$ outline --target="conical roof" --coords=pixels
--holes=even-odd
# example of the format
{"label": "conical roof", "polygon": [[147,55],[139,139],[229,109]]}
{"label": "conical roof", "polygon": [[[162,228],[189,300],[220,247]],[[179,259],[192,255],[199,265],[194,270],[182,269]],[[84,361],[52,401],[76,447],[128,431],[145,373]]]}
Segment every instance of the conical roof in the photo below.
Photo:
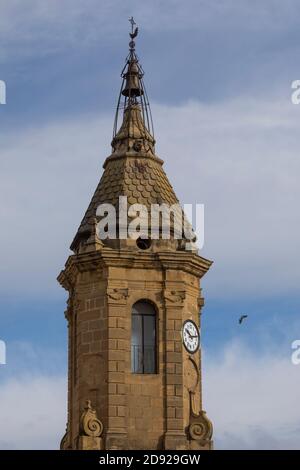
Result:
{"label": "conical roof", "polygon": [[157,158],[152,158],[143,156],[133,157],[125,157],[121,158],[108,160],[106,165],[105,170],[89,205],[71,247],[72,250],[76,249],[76,246],[81,237],[88,237],[94,228],[94,220],[96,216],[97,207],[101,204],[108,203],[114,205],[118,213],[119,196],[127,196],[129,205],[136,203],[144,204],[150,210],[152,204],[157,204],[166,203],[170,205],[178,203],[178,200],[170,183],[162,167],[162,162]]}
{"label": "conical roof", "polygon": [[[163,161],[155,155],[155,141],[149,119],[148,99],[142,79],[143,73],[134,50],[134,41],[130,42],[130,53],[127,59],[126,70],[122,72],[123,82],[120,93],[116,118],[114,136],[112,142],[113,153],[105,160],[103,174],[90,203],[71,246],[72,250],[76,251],[81,240],[89,237],[95,229],[95,219],[98,206],[104,203],[113,204],[118,214],[119,196],[127,196],[128,206],[135,203],[144,204],[149,211],[152,204],[160,204],[165,203],[169,205],[178,204],[178,200],[163,168]],[[122,123],[118,130],[116,126],[120,113],[122,113]],[[125,103],[121,104],[121,96],[125,97]],[[133,93],[130,88],[132,82],[135,92]],[[131,77],[130,73],[134,73],[134,81]]]}

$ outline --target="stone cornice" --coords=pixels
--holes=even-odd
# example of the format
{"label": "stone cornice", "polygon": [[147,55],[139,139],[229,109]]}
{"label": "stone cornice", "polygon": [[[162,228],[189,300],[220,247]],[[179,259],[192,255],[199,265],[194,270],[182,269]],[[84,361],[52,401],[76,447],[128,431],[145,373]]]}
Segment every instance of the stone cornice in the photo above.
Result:
{"label": "stone cornice", "polygon": [[208,271],[213,262],[194,253],[186,251],[179,251],[174,253],[170,252],[162,252],[158,253],[159,260],[164,268],[167,269],[181,270],[189,273],[195,275],[200,278]]}
{"label": "stone cornice", "polygon": [[70,290],[74,285],[76,281],[77,274],[83,272],[96,270],[100,268],[107,267],[141,268],[146,269],[167,269],[183,271],[194,275],[200,278],[207,272],[213,262],[194,253],[179,251],[169,252],[171,251],[153,253],[149,252],[139,252],[128,250],[114,250],[107,248],[103,248],[102,250],[74,255],[71,255],[66,262],[65,269],[58,275],[58,281],[66,290]]}
{"label": "stone cornice", "polygon": [[156,155],[144,153],[133,152],[127,151],[129,152],[124,152],[120,154],[116,154],[114,153],[107,157],[103,165],[104,170],[105,169],[109,161],[124,159],[128,158],[135,159],[143,159],[143,158],[152,160],[161,164],[162,165],[164,164],[164,160],[161,159],[161,158]]}

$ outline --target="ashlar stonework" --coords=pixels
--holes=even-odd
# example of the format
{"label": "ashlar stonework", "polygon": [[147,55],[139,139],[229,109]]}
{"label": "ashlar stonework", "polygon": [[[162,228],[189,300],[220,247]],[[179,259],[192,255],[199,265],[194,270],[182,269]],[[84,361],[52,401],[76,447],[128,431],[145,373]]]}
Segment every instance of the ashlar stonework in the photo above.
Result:
{"label": "ashlar stonework", "polygon": [[[61,449],[177,449],[212,449],[212,425],[202,408],[201,348],[194,355],[187,352],[182,341],[182,327],[185,320],[191,319],[200,328],[201,312],[204,303],[199,282],[212,264],[194,251],[186,251],[183,240],[152,240],[149,249],[141,250],[134,240],[99,240],[96,231],[97,218],[96,211],[99,204],[109,202],[117,206],[119,196],[127,196],[130,204],[138,202],[150,207],[152,203],[179,203],[163,169],[163,161],[155,155],[155,141],[146,125],[143,104],[139,99],[145,94],[138,62],[132,41],[124,75],[123,95],[126,101],[121,127],[116,130],[112,144],[112,153],[105,162],[103,175],[71,246],[73,252],[58,278],[59,282],[70,294],[65,314],[68,325],[68,412],[67,429],[61,443]],[[133,373],[131,361],[132,323],[132,306],[142,299],[155,307],[157,336],[156,353],[157,371],[150,374]]]}

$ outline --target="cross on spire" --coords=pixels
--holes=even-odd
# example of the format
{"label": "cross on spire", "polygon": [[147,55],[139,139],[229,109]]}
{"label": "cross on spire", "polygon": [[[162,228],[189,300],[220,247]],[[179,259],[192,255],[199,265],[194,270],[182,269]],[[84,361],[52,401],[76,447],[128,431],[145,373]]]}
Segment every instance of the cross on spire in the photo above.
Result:
{"label": "cross on spire", "polygon": [[129,21],[131,24],[131,31],[129,34],[129,35],[131,39],[130,44],[129,42],[130,51],[133,51],[135,47],[135,43],[134,40],[138,34],[138,26],[137,28],[136,23],[133,18],[132,16],[130,19],[129,17]]}
{"label": "cross on spire", "polygon": [[131,32],[132,34],[134,30],[134,26],[136,25],[136,22],[134,20],[133,15],[130,19],[129,17],[129,21],[131,24]]}

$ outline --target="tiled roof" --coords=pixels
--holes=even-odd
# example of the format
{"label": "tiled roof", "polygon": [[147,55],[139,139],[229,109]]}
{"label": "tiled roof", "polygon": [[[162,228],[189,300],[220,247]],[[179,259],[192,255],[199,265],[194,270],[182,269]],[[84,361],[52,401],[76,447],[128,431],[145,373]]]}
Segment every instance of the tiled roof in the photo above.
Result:
{"label": "tiled roof", "polygon": [[71,246],[71,250],[76,250],[78,243],[82,237],[85,238],[92,234],[95,227],[96,212],[99,205],[105,203],[110,203],[115,207],[118,214],[119,196],[127,196],[128,206],[135,203],[144,204],[149,211],[151,204],[160,204],[165,203],[169,205],[178,204],[178,200],[162,166],[164,162],[156,156],[154,148],[155,142],[154,138],[146,128],[140,106],[132,103],[124,112],[122,123],[112,142],[113,152],[111,156],[107,158],[104,164],[104,172],[90,203]]}
{"label": "tiled roof", "polygon": [[71,248],[73,249],[77,239],[83,234],[89,232],[93,229],[97,208],[100,204],[109,203],[118,209],[119,200],[119,196],[127,196],[128,205],[139,203],[145,205],[149,210],[152,204],[159,204],[166,203],[170,205],[178,203],[178,200],[170,183],[163,169],[161,160],[156,157],[137,157],[125,155],[122,157],[114,158],[110,157],[107,161],[104,172],[83,219],[80,226]]}

